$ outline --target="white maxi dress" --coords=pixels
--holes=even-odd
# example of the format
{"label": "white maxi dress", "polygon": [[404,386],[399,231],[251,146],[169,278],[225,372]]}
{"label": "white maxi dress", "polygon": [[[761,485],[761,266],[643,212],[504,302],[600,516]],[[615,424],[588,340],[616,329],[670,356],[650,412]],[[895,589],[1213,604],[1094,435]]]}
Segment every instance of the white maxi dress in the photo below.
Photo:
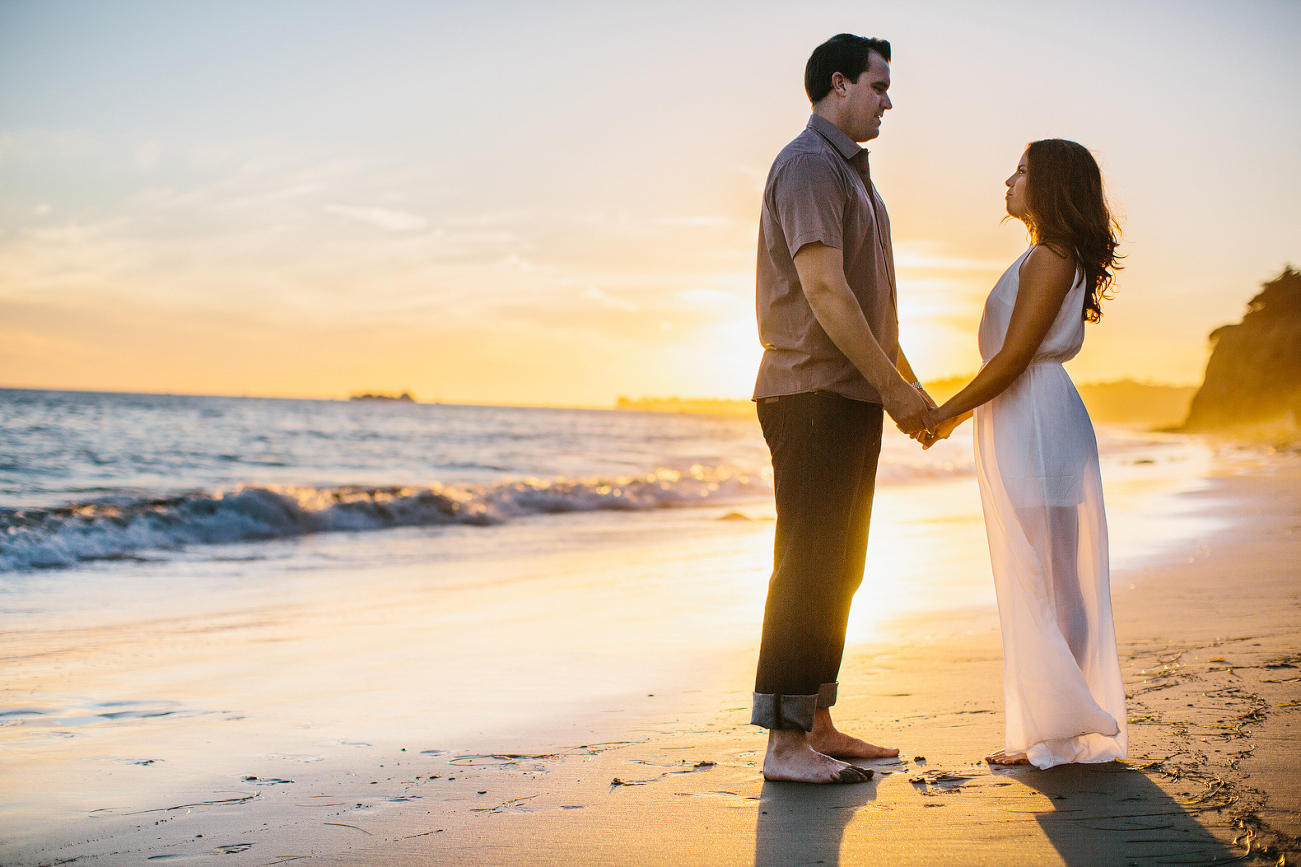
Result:
{"label": "white maxi dress", "polygon": [[[1000,617],[1004,654],[1006,752],[1025,752],[1031,764],[1041,769],[1072,762],[1103,762],[1125,757],[1127,746],[1126,706],[1110,601],[1108,542],[1096,439],[1090,418],[1062,363],[1076,356],[1083,343],[1084,276],[1081,270],[1029,367],[1003,393],[975,410],[974,425],[976,464]],[[1033,247],[1007,269],[987,299],[979,331],[979,349],[987,363],[1003,345],[1019,285],[1019,269]]]}

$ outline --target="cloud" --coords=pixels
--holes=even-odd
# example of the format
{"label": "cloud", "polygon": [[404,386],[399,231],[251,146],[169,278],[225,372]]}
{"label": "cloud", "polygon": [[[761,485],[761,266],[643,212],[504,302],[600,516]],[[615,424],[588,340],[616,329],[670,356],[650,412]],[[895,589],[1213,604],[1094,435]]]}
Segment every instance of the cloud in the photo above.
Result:
{"label": "cloud", "polygon": [[323,208],[327,213],[331,213],[391,231],[416,231],[428,227],[428,220],[421,216],[404,211],[375,207],[360,207],[336,204],[327,204]]}
{"label": "cloud", "polygon": [[603,306],[631,312],[638,312],[640,309],[638,305],[630,301],[608,294],[595,287],[588,287],[581,292],[584,299],[594,301]]}
{"label": "cloud", "polygon": [[684,217],[660,217],[653,220],[654,225],[699,229],[725,229],[733,226],[736,222],[730,218],[715,216],[688,216]]}
{"label": "cloud", "polygon": [[908,240],[894,243],[894,259],[897,270],[1000,271],[1006,267],[1006,262],[1000,261],[977,259],[953,255],[943,252],[939,243],[922,240]]}
{"label": "cloud", "polygon": [[678,298],[692,307],[700,307],[729,308],[743,305],[747,311],[751,306],[749,298],[742,298],[735,293],[713,288],[691,288],[678,293]]}

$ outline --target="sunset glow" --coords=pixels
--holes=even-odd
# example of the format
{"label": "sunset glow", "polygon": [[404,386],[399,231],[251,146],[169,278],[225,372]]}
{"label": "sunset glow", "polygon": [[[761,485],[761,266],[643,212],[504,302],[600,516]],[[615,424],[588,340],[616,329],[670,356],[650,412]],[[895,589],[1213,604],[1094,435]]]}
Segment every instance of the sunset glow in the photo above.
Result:
{"label": "sunset glow", "polygon": [[1184,383],[1200,379],[1210,329],[1237,319],[1260,282],[1301,257],[1301,171],[1293,155],[1301,126],[1295,100],[1301,8],[1290,2],[1203,3],[923,3],[813,11],[794,3],[631,6],[385,2],[179,5],[131,0],[116,4],[9,2],[0,12],[0,386],[298,396],[410,390],[425,401],[610,405],[618,395],[748,396],[759,356],[753,313],[754,248],[760,195],[770,159],[806,122],[801,69],[812,46],[843,29],[892,40],[894,107],[872,147],[873,176],[890,210],[898,266],[902,343],[923,379],[965,373],[976,368],[975,330],[984,294],[1026,243],[1020,223],[1002,223],[1002,183],[1029,139],[1071,137],[1095,150],[1125,222],[1125,271],[1072,372],[1078,382],[1127,377]]}

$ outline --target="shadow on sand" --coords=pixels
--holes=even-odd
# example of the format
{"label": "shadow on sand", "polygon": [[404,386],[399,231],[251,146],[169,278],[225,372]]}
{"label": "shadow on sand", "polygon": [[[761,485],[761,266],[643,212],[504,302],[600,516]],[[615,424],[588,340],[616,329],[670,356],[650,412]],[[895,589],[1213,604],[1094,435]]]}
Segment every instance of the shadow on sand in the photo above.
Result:
{"label": "shadow on sand", "polygon": [[1011,777],[1053,800],[1056,811],[1038,813],[1035,818],[1066,865],[1077,867],[1105,864],[1167,865],[1210,865],[1241,861],[1244,853],[1219,840],[1196,820],[1195,808],[1179,804],[1141,771],[1121,762],[1098,764],[1069,764],[1043,771],[1022,768],[997,771],[998,776]]}
{"label": "shadow on sand", "polygon": [[755,867],[796,867],[800,865],[839,865],[842,840],[846,828],[859,808],[876,799],[879,776],[869,782],[855,785],[835,786],[765,782],[761,791],[756,832]]}

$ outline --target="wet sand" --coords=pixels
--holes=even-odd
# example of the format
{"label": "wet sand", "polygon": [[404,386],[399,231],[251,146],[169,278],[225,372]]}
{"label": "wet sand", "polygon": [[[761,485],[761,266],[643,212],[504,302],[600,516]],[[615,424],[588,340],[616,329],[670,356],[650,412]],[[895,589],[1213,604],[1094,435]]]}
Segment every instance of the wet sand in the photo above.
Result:
{"label": "wet sand", "polygon": [[[260,603],[217,619],[168,609],[131,633],[74,623],[5,639],[5,708],[16,709],[28,693],[50,724],[8,729],[0,794],[0,862],[6,864],[279,863],[301,860],[327,864],[1067,864],[1291,863],[1301,855],[1301,579],[1301,467],[1290,459],[1223,461],[1208,485],[1184,498],[1189,510],[1246,516],[1226,531],[1211,530],[1117,569],[1114,581],[1118,634],[1130,700],[1131,752],[1127,762],[1040,770],[989,768],[979,757],[1001,743],[1000,647],[993,609],[961,596],[954,610],[866,615],[846,659],[837,718],[844,727],[904,750],[900,760],[865,763],[879,772],[869,785],[837,787],[763,783],[757,772],[763,734],[746,724],[759,598],[751,585],[766,568],[771,527],[761,509],[744,509],[749,521],[666,513],[640,523],[642,537],[609,538],[605,521],[537,523],[536,584],[519,574],[519,559],[493,564],[468,532],[465,556],[446,570],[500,570],[495,592],[463,587],[455,605],[430,602],[428,567],[402,575],[353,575],[305,594],[271,589]],[[932,554],[926,569],[951,568],[974,555],[968,504],[954,510],[942,531],[953,545]],[[146,696],[145,682],[162,698],[87,711],[79,695]],[[513,642],[540,649],[503,669],[497,648]],[[67,696],[66,717],[49,712],[55,694]],[[94,711],[95,723],[80,727],[74,714]],[[367,591],[384,579],[383,603]]]}

